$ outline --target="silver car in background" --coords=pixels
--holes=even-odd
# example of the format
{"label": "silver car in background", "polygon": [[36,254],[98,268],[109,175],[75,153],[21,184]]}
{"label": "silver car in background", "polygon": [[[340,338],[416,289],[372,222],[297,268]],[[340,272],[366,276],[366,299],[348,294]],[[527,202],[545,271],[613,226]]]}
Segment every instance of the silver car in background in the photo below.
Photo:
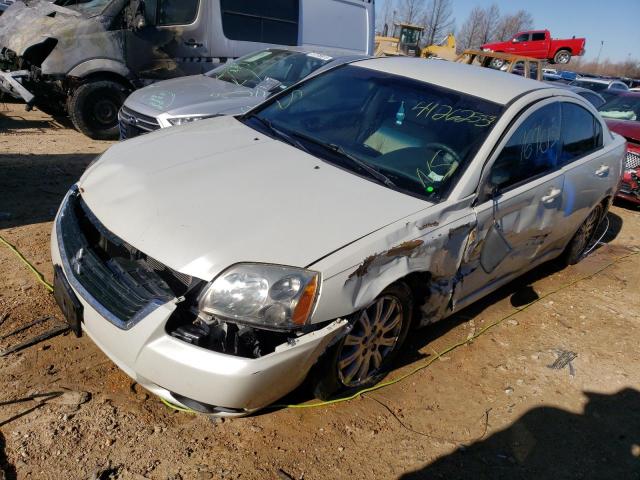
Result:
{"label": "silver car in background", "polygon": [[222,115],[234,115],[244,113],[272,95],[281,91],[310,75],[347,62],[367,58],[362,55],[346,55],[340,52],[318,51],[301,48],[271,48],[255,52],[223,65],[204,74],[188,76],[156,83],[134,92],[127,98],[119,113],[120,139],[127,139],[155,130]]}

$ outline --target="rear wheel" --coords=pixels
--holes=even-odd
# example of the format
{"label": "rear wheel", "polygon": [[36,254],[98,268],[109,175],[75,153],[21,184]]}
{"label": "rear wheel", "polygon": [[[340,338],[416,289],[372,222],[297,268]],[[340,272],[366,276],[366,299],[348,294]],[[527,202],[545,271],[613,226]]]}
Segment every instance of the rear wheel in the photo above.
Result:
{"label": "rear wheel", "polygon": [[594,208],[580,227],[566,248],[562,259],[565,264],[570,265],[578,263],[583,257],[584,253],[592,241],[598,227],[603,216],[604,210],[603,206],[600,204]]}
{"label": "rear wheel", "polygon": [[352,330],[328,352],[317,367],[320,377],[315,386],[315,393],[318,398],[327,399],[338,391],[365,388],[376,383],[384,372],[389,368],[404,342],[411,322],[412,306],[410,289],[403,283],[397,283],[388,287],[368,306],[356,313],[351,320]]}
{"label": "rear wheel", "polygon": [[126,97],[127,91],[125,87],[119,83],[109,80],[99,80],[84,83],[75,90],[69,100],[68,107],[69,116],[77,130],[93,139],[100,140],[117,139],[119,135],[118,128],[118,112]]}
{"label": "rear wheel", "polygon": [[570,62],[571,58],[571,52],[567,50],[559,50],[554,56],[553,61],[557,64],[567,64]]}

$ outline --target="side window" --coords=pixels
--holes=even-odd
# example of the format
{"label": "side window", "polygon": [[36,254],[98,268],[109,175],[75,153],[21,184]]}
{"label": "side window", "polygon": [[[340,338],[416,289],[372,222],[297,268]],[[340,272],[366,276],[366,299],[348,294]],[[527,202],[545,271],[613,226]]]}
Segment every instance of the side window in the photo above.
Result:
{"label": "side window", "polygon": [[157,25],[161,26],[176,25],[186,25],[194,22],[197,16],[198,10],[199,0],[159,0],[157,7]]}
{"label": "side window", "polygon": [[503,190],[532,178],[551,172],[559,167],[558,158],[560,147],[560,133],[561,111],[559,103],[551,103],[531,113],[512,135],[491,168],[490,179],[492,186]]}
{"label": "side window", "polygon": [[527,33],[519,35],[516,37],[515,38],[516,42],[525,42],[529,40],[529,34]]}
{"label": "side window", "polygon": [[272,0],[268,1],[242,0],[220,0],[224,36],[231,40],[247,41],[283,45],[296,45],[298,40],[299,0]]}
{"label": "side window", "polygon": [[545,39],[545,33],[543,32],[537,32],[532,34],[532,41],[544,41]]}
{"label": "side window", "polygon": [[563,103],[562,108],[562,145],[561,164],[565,165],[590,153],[602,146],[602,129],[599,121],[588,111],[584,108],[576,104],[570,103]]}

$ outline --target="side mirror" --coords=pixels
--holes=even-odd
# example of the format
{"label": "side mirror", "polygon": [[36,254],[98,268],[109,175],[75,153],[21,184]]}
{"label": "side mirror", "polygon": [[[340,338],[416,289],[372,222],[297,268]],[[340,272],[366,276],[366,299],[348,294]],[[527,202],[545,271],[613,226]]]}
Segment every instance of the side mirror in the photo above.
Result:
{"label": "side mirror", "polygon": [[517,43],[517,39],[515,38],[514,37],[511,41],[513,42],[511,43]]}
{"label": "side mirror", "polygon": [[137,14],[134,19],[133,24],[133,29],[136,31],[144,29],[147,25],[146,17],[142,14]]}

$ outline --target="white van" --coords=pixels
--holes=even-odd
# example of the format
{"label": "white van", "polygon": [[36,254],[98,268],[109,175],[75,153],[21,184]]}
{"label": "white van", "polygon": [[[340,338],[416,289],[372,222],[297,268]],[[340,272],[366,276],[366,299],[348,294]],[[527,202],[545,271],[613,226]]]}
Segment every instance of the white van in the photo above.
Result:
{"label": "white van", "polygon": [[135,89],[158,80],[206,72],[230,58],[235,58],[257,50],[277,46],[306,46],[318,51],[324,48],[349,54],[372,54],[374,33],[374,0],[55,0],[32,0],[27,3],[16,1],[0,18],[0,90],[25,101],[28,108],[35,106],[52,113],[68,113],[77,129],[90,137],[99,139],[118,138],[117,113],[127,95]]}

